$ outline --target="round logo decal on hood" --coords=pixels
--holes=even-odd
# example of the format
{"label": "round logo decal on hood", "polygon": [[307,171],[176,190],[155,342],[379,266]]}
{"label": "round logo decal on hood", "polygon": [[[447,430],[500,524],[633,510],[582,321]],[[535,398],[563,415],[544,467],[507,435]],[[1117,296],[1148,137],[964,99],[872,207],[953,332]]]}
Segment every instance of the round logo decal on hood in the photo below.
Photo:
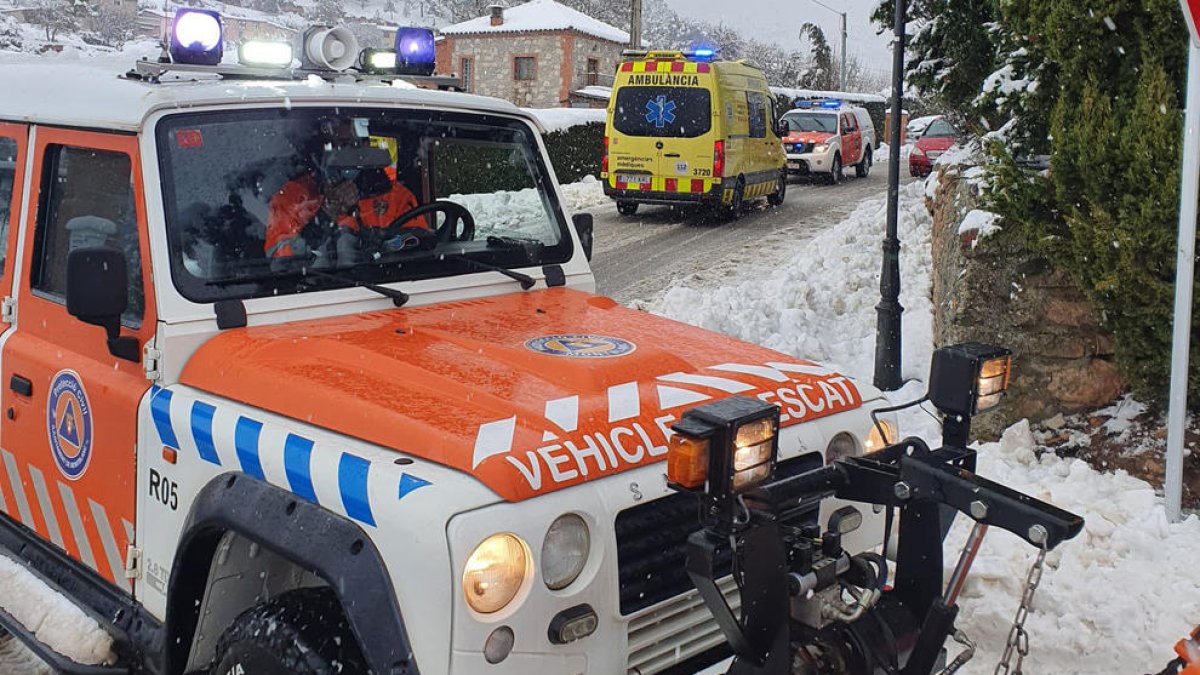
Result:
{"label": "round logo decal on hood", "polygon": [[596,358],[617,357],[632,353],[637,348],[634,344],[625,340],[606,336],[577,334],[539,337],[529,340],[524,344],[529,350],[550,355],[571,357]]}

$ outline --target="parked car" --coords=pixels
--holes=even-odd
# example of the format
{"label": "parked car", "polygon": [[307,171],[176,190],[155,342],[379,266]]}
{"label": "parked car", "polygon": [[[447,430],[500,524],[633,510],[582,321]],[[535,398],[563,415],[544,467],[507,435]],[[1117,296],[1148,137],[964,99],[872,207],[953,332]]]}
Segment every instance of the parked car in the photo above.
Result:
{"label": "parked car", "polygon": [[923,177],[931,174],[934,161],[958,141],[959,135],[958,130],[943,118],[939,118],[931,123],[917,141],[910,155],[910,174],[915,177]]}
{"label": "parked car", "polygon": [[789,173],[803,175],[826,174],[828,182],[834,185],[843,179],[845,166],[854,165],[857,177],[867,177],[873,162],[873,151],[878,146],[874,125],[865,108],[845,105],[838,100],[817,102],[814,107],[794,109],[785,114],[783,120],[788,126],[789,133],[784,139],[784,148],[787,153]]}

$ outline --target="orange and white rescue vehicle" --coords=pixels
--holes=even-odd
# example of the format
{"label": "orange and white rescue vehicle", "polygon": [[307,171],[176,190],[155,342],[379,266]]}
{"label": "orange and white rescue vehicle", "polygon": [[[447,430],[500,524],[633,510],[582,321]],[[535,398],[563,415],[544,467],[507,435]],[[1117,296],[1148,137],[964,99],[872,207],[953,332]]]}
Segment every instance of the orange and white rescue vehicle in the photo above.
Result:
{"label": "orange and white rescue vehicle", "polygon": [[[690,406],[740,393],[781,406],[780,467],[800,470],[883,445],[864,406],[880,393],[821,365],[633,310],[592,293],[590,216],[567,214],[535,119],[507,102],[398,85],[393,55],[352,71],[335,55],[304,68],[215,65],[173,50],[173,62],[140,62],[129,73],[94,64],[5,63],[0,70],[0,99],[0,181],[3,221],[0,458],[0,547],[100,623],[113,639],[113,664],[79,664],[57,656],[5,612],[0,623],[67,672],[226,673],[541,674],[686,672],[721,659],[723,639],[682,567],[686,536],[696,527],[692,501],[668,490],[664,473],[672,426]],[[403,183],[421,205],[383,227],[370,224],[371,211],[386,212],[392,182]],[[324,30],[305,59],[319,61],[321,47],[346,35]],[[863,546],[880,541],[882,525],[862,527]]]}

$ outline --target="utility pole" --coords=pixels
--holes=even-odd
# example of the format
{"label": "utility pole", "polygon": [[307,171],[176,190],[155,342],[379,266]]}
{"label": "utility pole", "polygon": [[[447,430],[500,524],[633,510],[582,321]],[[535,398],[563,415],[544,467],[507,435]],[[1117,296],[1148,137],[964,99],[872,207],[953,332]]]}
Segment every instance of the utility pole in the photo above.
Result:
{"label": "utility pole", "polygon": [[889,145],[889,172],[886,233],[882,247],[883,257],[880,283],[881,299],[877,307],[877,328],[874,385],[884,391],[895,391],[901,387],[901,316],[904,308],[899,303],[900,284],[898,224],[898,212],[902,113],[903,105],[906,15],[906,0],[895,0],[892,111]]}
{"label": "utility pole", "polygon": [[825,4],[819,0],[811,0],[816,4],[839,15],[841,22],[841,65],[839,81],[839,87],[841,91],[847,91],[847,38],[848,34],[847,27],[847,13],[835,9]]}
{"label": "utility pole", "polygon": [[642,45],[642,0],[631,0],[631,14],[630,47],[633,49],[640,49]]}

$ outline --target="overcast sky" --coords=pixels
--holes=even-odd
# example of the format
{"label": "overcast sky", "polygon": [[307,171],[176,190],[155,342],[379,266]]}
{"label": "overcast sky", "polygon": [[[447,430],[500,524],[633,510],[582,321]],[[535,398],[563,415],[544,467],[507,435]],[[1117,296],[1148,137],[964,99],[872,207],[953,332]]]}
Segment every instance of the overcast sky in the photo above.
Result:
{"label": "overcast sky", "polygon": [[[680,14],[712,22],[723,23],[739,29],[742,33],[773,41],[790,48],[797,44],[800,25],[813,21],[821,26],[835,52],[835,59],[840,53],[840,15],[822,7],[811,0],[739,0],[735,4],[725,0],[667,0],[668,4]],[[890,34],[876,35],[877,27],[870,22],[870,15],[879,0],[823,0],[824,4],[834,8],[845,7],[847,12],[848,52],[852,55],[856,54],[871,69],[891,73],[891,58],[889,47]],[[737,11],[729,11],[736,5]]]}

